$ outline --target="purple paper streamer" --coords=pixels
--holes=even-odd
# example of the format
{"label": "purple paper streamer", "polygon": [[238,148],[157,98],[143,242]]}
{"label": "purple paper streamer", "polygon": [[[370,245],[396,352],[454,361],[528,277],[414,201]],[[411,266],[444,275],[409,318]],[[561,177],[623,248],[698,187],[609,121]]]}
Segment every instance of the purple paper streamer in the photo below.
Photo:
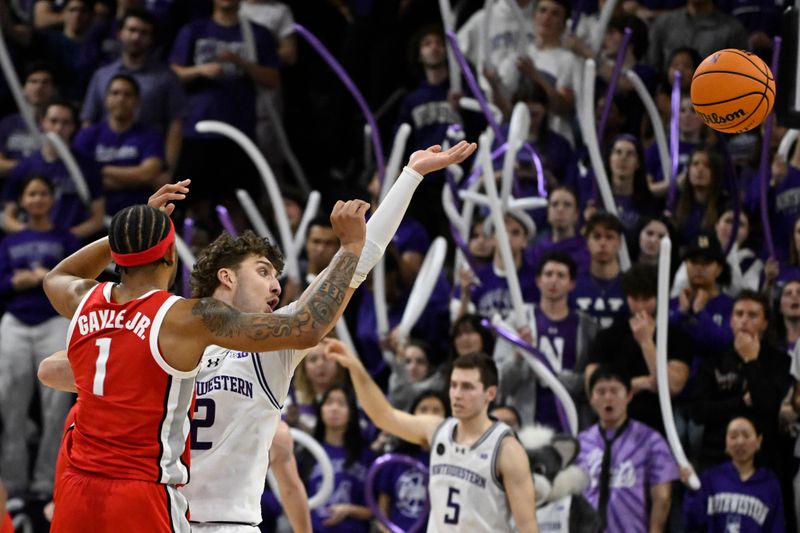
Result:
{"label": "purple paper streamer", "polygon": [[631,28],[625,27],[622,41],[618,49],[613,69],[608,84],[603,107],[598,125],[598,144],[602,146],[604,136],[604,132],[610,112],[612,106],[613,98],[618,82],[627,48],[632,34]]}
{"label": "purple paper streamer", "polygon": [[[774,108],[767,117],[764,124],[764,131],[759,168],[760,182],[760,212],[763,234],[767,249],[770,258],[776,258],[774,243],[771,230],[768,203],[768,185],[770,174],[770,166],[769,155],[772,133],[775,117]],[[773,52],[771,60],[771,68],[775,86],[777,87],[778,70],[781,45],[782,40],[780,36],[775,36],[773,43]]]}
{"label": "purple paper streamer", "polygon": [[[523,144],[523,148],[528,152],[532,159],[537,172],[537,188],[540,197],[544,198],[548,197],[546,186],[546,179],[540,157],[534,148],[527,142]],[[513,184],[517,185],[516,180]],[[520,197],[515,194],[515,197]]]}
{"label": "purple paper streamer", "polygon": [[465,58],[458,44],[456,35],[452,32],[447,32],[446,34],[448,41],[461,68],[464,76],[473,94],[477,100],[486,119],[493,131],[496,139],[500,142],[505,143],[506,139],[492,114],[487,101],[483,93],[478,85],[474,75]]}
{"label": "purple paper streamer", "polygon": [[572,10],[572,18],[570,31],[574,34],[576,31],[580,18],[583,13],[584,9],[585,0],[577,0],[576,4]]}
{"label": "purple paper streamer", "polygon": [[[537,179],[537,188],[540,197],[547,198],[548,194],[546,189],[544,173],[542,164],[538,154],[532,146],[526,142],[522,148],[526,150],[531,157],[536,168],[539,179]],[[463,181],[465,189],[469,189],[472,184],[482,175],[482,168],[479,166]],[[505,142],[491,152],[491,157],[493,161],[504,155],[508,148],[508,144]],[[515,198],[520,188],[517,177],[514,182]],[[456,191],[453,197],[457,197]]]}
{"label": "purple paper streamer", "polygon": [[[482,173],[482,169],[480,164],[467,178],[464,182],[465,186],[463,187],[468,190],[476,180],[480,177]],[[493,161],[500,157],[506,152],[508,148],[508,144],[504,142],[504,143],[497,148],[491,153],[491,157]]]}
{"label": "purple paper streamer", "polygon": [[[186,217],[183,223],[183,228],[182,237],[188,248],[191,248],[191,244],[193,237],[193,232],[194,222],[192,218]],[[189,282],[191,273],[189,267],[184,262],[182,265],[182,292],[184,297],[188,298],[191,294],[190,284]]]}
{"label": "purple paper streamer", "polygon": [[[380,523],[394,533],[406,533],[406,530],[395,524],[385,515],[378,505],[374,495],[374,489],[375,479],[379,470],[390,464],[404,464],[410,467],[418,469],[424,475],[424,486],[428,486],[428,468],[420,461],[407,455],[394,453],[389,453],[378,457],[370,467],[368,471],[365,483],[365,495],[366,503]],[[430,499],[426,498],[425,507],[423,511],[408,531],[408,533],[415,533],[421,530],[422,526],[427,522],[430,503]]]}
{"label": "purple paper streamer", "polygon": [[670,148],[671,162],[671,174],[669,178],[667,197],[667,210],[673,213],[676,197],[676,188],[679,160],[679,150],[680,134],[679,123],[681,92],[680,88],[682,75],[680,71],[676,70],[674,75],[671,98]]}
{"label": "purple paper streamer", "polygon": [[454,204],[456,207],[456,209],[460,211],[461,207],[461,200],[459,196],[459,187],[455,180],[455,179],[451,172],[447,169],[445,169],[445,174],[448,185],[450,188],[453,198]]}
{"label": "purple paper streamer", "polygon": [[[482,319],[480,324],[485,327],[491,329],[511,343],[523,349],[532,355],[540,362],[555,376],[557,375],[552,366],[545,356],[536,348],[525,341],[514,332],[502,326],[495,325],[487,319]],[[560,423],[565,431],[570,429],[569,420],[560,401],[555,403]]]}
{"label": "purple paper streamer", "polygon": [[228,211],[225,207],[221,205],[216,205],[216,212],[221,223],[224,229],[234,238],[238,236],[238,233],[231,219]]}
{"label": "purple paper streamer", "polygon": [[371,129],[372,144],[375,155],[378,173],[382,184],[385,177],[385,160],[377,123],[364,98],[353,81],[342,66],[333,56],[321,42],[321,41],[302,25],[295,23],[294,28],[317,52],[326,62],[348,89],[360,108]]}

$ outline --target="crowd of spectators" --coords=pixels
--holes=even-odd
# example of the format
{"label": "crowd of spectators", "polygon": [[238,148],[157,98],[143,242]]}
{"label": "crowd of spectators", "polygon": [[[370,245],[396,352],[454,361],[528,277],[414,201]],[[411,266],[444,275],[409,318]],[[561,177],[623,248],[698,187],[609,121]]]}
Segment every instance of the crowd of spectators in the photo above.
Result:
{"label": "crowd of spectators", "polygon": [[[548,193],[546,208],[504,212],[504,223],[528,321],[517,332],[544,355],[578,408],[581,450],[576,462],[590,478],[585,493],[607,531],[796,531],[800,502],[800,142],[783,158],[776,149],[786,128],[777,123],[770,139],[759,129],[736,135],[715,134],[695,115],[688,93],[693,71],[705,56],[723,47],[749,50],[768,61],[781,12],[780,1],[619,0],[606,29],[600,27],[598,12],[605,2],[558,0],[452,0],[458,42],[508,132],[511,110],[521,102],[531,114],[527,140],[541,158],[542,176],[524,150],[514,163],[514,196],[536,196],[541,181]],[[176,228],[189,216],[196,225],[189,245],[198,251],[222,230],[213,207],[223,204],[240,232],[249,226],[235,191],[248,190],[274,229],[274,209],[284,209],[295,231],[311,189],[322,192],[322,206],[307,228],[300,256],[300,280],[283,282],[283,304],[293,300],[330,261],[339,245],[325,214],[337,199],[360,196],[377,206],[381,184],[359,109],[331,70],[295,30],[294,20],[318,36],[354,79],[374,113],[386,153],[401,123],[412,127],[404,155],[455,139],[455,124],[473,141],[488,126],[482,115],[461,105],[470,88],[452,89],[439,4],[426,0],[328,0],[314,3],[270,0],[20,0],[0,3],[0,26],[38,131],[30,131],[5,78],[0,81],[0,189],[3,200],[0,238],[0,479],[32,517],[51,499],[56,456],[71,396],[37,385],[37,363],[65,345],[66,324],[44,297],[41,280],[65,256],[104,233],[107,218],[126,206],[141,203],[161,184],[191,177],[191,194],[175,211]],[[397,407],[416,413],[449,413],[446,372],[452,358],[471,352],[492,353],[501,372],[495,416],[517,428],[536,423],[567,431],[557,413],[558,397],[482,319],[513,320],[515,308],[492,216],[477,206],[466,241],[476,269],[459,268],[451,252],[421,317],[406,340],[396,331],[433,238],[453,238],[441,201],[446,175],[438,172],[421,184],[384,260],[384,287],[390,332],[379,336],[372,279],[358,290],[344,316],[364,366]],[[357,405],[343,369],[325,358],[320,345],[299,365],[285,413],[287,421],[317,438],[335,464],[335,489],[327,504],[311,513],[315,532],[370,531],[372,516],[363,496],[366,474],[377,454],[394,450],[427,462],[427,451],[376,432]],[[666,444],[656,378],[657,267],[662,237],[672,240],[667,367],[676,427],[703,489],[691,491]],[[616,215],[603,208],[576,114],[586,58],[597,60],[595,115],[608,117],[599,136]],[[609,102],[605,95],[618,56],[646,85],[666,126],[677,120],[679,154],[676,198],[671,204],[652,120],[625,75]],[[405,467],[391,467],[377,476],[376,501],[394,522],[408,528],[424,511],[424,479]],[[266,156],[280,184],[284,206],[271,206],[255,166],[240,148],[227,138],[197,131],[201,120],[223,121],[243,131]],[[52,142],[39,134],[56,135],[70,149],[86,187],[79,186]],[[280,508],[265,489],[263,531],[281,531]],[[309,456],[297,460],[312,495],[322,475]],[[770,145],[766,199],[761,199],[759,157],[763,143]],[[768,254],[759,209],[767,201],[776,256]],[[672,117],[670,100],[675,73],[682,73],[679,117]],[[625,55],[617,55],[627,28],[632,35]],[[303,176],[289,162],[297,157]]]}

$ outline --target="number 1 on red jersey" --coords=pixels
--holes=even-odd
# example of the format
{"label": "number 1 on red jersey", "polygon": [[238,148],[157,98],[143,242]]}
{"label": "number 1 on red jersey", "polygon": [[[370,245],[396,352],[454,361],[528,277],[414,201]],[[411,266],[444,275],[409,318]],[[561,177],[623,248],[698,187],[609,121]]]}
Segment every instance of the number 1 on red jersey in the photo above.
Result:
{"label": "number 1 on red jersey", "polygon": [[106,374],[106,366],[110,353],[111,338],[100,338],[96,340],[96,345],[99,349],[99,354],[95,366],[95,374],[93,384],[93,394],[97,396],[104,396],[104,382]]}

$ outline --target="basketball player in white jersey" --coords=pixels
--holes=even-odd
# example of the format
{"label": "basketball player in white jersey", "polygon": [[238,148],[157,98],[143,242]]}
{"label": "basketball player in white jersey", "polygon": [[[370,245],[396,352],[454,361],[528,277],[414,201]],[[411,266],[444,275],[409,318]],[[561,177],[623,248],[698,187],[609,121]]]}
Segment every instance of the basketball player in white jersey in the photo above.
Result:
{"label": "basketball player in white jersey", "polygon": [[[311,349],[258,353],[242,352],[209,345],[204,352],[196,382],[196,406],[191,428],[191,480],[181,490],[189,502],[193,532],[257,533],[261,517],[260,500],[269,463],[268,455],[295,368]],[[277,277],[282,267],[280,253],[265,240],[249,231],[235,239],[224,233],[199,255],[191,276],[192,294],[197,297],[213,297],[244,313],[271,313],[279,301],[280,289]],[[382,255],[398,226],[414,191],[424,175],[461,162],[474,152],[476,145],[463,142],[444,152],[437,146],[413,153],[408,164],[368,223],[365,245],[349,289],[345,292],[343,310],[353,293]],[[57,369],[49,368],[46,374],[40,369],[40,378],[48,385],[63,389],[64,375],[71,369],[62,365]],[[298,300],[316,291],[317,285],[325,276],[322,272]],[[291,313],[297,301],[276,312]]]}
{"label": "basketball player in white jersey", "polygon": [[449,392],[453,416],[446,419],[431,415],[415,415],[396,409],[388,402],[380,389],[372,380],[360,360],[339,341],[326,338],[326,356],[336,361],[349,370],[359,403],[376,426],[409,442],[431,448],[429,478],[430,514],[427,533],[463,532],[478,533],[499,533],[515,531],[511,523],[512,516],[518,532],[524,533],[537,532],[534,489],[526,452],[507,425],[489,418],[488,409],[497,392],[498,374],[494,361],[485,354],[473,353],[460,356],[453,362]]}

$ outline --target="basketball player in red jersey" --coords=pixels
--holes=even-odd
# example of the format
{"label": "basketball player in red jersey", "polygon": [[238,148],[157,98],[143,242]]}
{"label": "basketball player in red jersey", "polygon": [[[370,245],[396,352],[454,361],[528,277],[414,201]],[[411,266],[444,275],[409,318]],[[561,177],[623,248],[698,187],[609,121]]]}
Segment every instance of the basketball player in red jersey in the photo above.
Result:
{"label": "basketball player in red jersey", "polygon": [[0,533],[14,533],[14,529],[12,520],[6,509],[7,493],[4,486],[0,480]]}
{"label": "basketball player in red jersey", "polygon": [[[64,434],[67,465],[57,483],[52,532],[189,531],[186,501],[174,487],[189,482],[187,439],[195,376],[205,346],[214,344],[241,351],[270,351],[286,348],[306,348],[316,345],[342,312],[347,291],[365,240],[365,201],[338,202],[331,213],[331,223],[341,242],[341,249],[312,291],[305,292],[293,314],[241,313],[216,299],[183,299],[166,292],[175,279],[177,268],[170,200],[181,199],[188,190],[188,180],[160,190],[164,212],[149,206],[132,206],[114,215],[108,237],[89,245],[61,262],[46,278],[43,285],[50,301],[62,315],[72,317],[67,341],[69,358],[78,391],[78,406],[74,425]],[[94,280],[112,259],[121,268],[121,283],[99,283]],[[271,294],[267,305],[275,306],[279,298]]]}

